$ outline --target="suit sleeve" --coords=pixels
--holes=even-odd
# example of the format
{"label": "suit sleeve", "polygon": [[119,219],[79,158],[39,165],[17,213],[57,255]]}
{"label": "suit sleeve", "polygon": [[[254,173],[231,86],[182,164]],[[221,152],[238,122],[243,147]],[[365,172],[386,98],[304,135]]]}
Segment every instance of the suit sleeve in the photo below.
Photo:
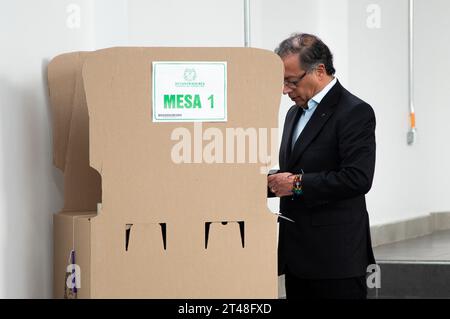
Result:
{"label": "suit sleeve", "polygon": [[376,145],[375,138],[375,128],[376,124],[375,115],[370,105],[363,103],[352,108],[337,124],[337,135],[339,146],[339,157],[341,160],[339,169],[334,171],[326,171],[315,173],[307,173],[302,176],[302,183],[304,200],[307,206],[314,206],[328,203],[330,201],[341,200],[366,194],[371,189],[374,174]]}
{"label": "suit sleeve", "polygon": [[[276,194],[271,191],[269,187],[267,187],[267,198],[272,198],[277,197]],[[276,170],[278,171],[275,171],[267,175],[269,176],[273,174],[276,174],[280,172],[280,170]]]}

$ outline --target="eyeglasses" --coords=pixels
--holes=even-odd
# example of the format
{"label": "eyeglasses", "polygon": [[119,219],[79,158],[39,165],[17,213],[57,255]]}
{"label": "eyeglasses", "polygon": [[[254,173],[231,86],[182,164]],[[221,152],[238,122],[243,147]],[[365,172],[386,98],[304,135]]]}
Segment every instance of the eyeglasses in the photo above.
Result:
{"label": "eyeglasses", "polygon": [[299,82],[306,76],[308,72],[305,72],[304,74],[295,80],[292,81],[284,80],[284,85],[292,89],[298,88],[297,87]]}

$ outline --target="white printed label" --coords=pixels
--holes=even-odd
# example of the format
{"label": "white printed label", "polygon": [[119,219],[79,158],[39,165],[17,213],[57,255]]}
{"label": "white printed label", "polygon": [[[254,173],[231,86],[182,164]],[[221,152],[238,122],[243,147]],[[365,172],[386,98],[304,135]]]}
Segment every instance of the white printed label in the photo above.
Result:
{"label": "white printed label", "polygon": [[227,62],[206,62],[156,61],[152,63],[153,101],[153,122],[227,122]]}

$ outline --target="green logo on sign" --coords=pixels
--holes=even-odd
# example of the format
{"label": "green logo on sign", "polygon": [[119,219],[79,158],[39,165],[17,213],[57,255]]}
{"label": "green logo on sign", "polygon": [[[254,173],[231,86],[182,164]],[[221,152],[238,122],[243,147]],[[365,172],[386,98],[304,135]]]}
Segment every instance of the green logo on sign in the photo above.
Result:
{"label": "green logo on sign", "polygon": [[196,70],[193,68],[186,68],[184,72],[184,79],[189,82],[195,81],[197,77]]}
{"label": "green logo on sign", "polygon": [[195,68],[185,68],[184,71],[183,76],[183,80],[184,78],[185,82],[175,82],[175,86],[178,87],[192,87],[197,88],[206,86],[205,85],[205,83],[200,81],[196,81],[198,77],[197,72]]}

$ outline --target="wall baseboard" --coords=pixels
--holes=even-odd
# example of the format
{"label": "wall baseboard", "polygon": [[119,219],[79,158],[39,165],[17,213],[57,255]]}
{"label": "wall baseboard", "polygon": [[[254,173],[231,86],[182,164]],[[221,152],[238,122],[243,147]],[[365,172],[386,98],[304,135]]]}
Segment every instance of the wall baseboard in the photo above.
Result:
{"label": "wall baseboard", "polygon": [[396,242],[415,238],[431,234],[437,231],[446,230],[450,229],[450,212],[436,212],[428,215],[406,220],[381,225],[371,226],[371,230],[372,246],[375,247]]}

